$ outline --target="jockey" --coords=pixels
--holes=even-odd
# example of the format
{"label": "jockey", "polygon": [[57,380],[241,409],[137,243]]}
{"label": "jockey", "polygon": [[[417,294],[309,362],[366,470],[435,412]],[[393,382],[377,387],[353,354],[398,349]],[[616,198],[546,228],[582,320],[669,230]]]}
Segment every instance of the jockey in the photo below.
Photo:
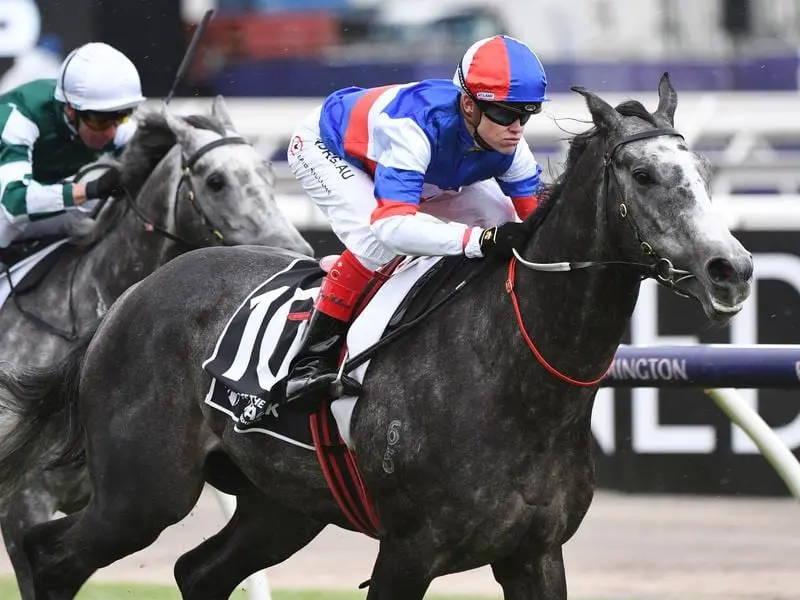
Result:
{"label": "jockey", "polygon": [[346,249],[323,281],[303,345],[287,381],[286,401],[325,392],[336,376],[336,368],[354,306],[376,269],[399,255],[490,257],[506,258],[527,239],[527,227],[521,222],[535,209],[542,188],[540,169],[523,137],[523,128],[531,116],[539,113],[546,98],[546,75],[540,60],[527,45],[511,37],[499,35],[473,43],[458,64],[453,80],[430,80],[371,89],[352,87],[335,92],[295,131],[287,153],[292,172],[325,215]]}
{"label": "jockey", "polygon": [[40,79],[17,87],[0,96],[0,250],[19,238],[35,238],[50,234],[62,234],[70,212],[88,200],[105,198],[118,191],[120,174],[117,169],[110,169],[96,180],[86,183],[65,183],[65,179],[106,152],[118,151],[133,134],[136,125],[127,119],[143,100],[139,74],[133,63],[119,51],[104,43],[90,43],[73,50],[63,62],[57,79]]}

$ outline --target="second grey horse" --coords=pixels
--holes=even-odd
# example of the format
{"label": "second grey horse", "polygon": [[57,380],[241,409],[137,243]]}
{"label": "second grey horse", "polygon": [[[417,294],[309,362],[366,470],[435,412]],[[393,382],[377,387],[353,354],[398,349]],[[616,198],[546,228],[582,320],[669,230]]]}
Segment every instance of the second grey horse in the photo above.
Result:
{"label": "second grey horse", "polygon": [[[19,306],[9,299],[0,310],[0,359],[22,367],[47,366],[62,358],[125,290],[176,256],[203,246],[251,244],[281,247],[311,255],[312,249],[275,205],[270,167],[253,147],[238,136],[221,96],[214,101],[210,116],[198,115],[178,119],[167,112],[153,111],[139,115],[140,127],[121,158],[122,181],[130,197],[107,202],[94,221],[76,222],[74,242],[65,248],[47,276],[33,290],[18,298]],[[58,510],[69,513],[81,508],[88,500],[89,484],[81,464],[28,473],[24,489],[2,505],[1,523],[6,546],[17,574],[23,600],[33,599],[29,568],[20,548],[22,536],[32,525],[48,520]]]}

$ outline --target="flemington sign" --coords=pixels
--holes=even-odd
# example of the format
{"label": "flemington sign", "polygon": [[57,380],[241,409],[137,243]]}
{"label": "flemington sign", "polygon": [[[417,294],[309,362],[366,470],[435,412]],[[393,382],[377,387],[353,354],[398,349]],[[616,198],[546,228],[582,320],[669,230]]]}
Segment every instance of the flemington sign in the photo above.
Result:
{"label": "flemington sign", "polygon": [[646,383],[651,384],[657,381],[659,385],[667,383],[680,382],[689,383],[690,379],[687,370],[687,362],[685,358],[670,358],[654,356],[624,357],[617,356],[613,361],[606,379],[608,386],[618,382],[620,387],[633,386]]}
{"label": "flemington sign", "polygon": [[604,381],[606,387],[650,387],[655,385],[660,388],[705,388],[800,389],[800,344],[788,345],[753,345],[704,344],[700,345],[678,346],[655,345],[651,346],[620,346]]}

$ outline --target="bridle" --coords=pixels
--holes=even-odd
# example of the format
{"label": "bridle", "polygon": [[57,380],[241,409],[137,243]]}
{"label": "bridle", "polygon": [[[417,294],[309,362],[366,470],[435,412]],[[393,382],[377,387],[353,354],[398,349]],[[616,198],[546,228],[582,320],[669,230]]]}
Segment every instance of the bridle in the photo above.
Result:
{"label": "bridle", "polygon": [[[680,283],[695,276],[691,272],[681,269],[676,269],[671,261],[667,258],[659,256],[653,246],[643,239],[635,221],[630,217],[628,208],[624,200],[619,200],[618,211],[621,218],[630,225],[645,258],[645,262],[617,261],[595,261],[538,263],[525,260],[515,248],[513,252],[517,261],[528,269],[545,272],[562,272],[601,266],[619,265],[639,268],[642,272],[642,278],[652,278],[677,293],[683,295],[676,286]],[[602,202],[607,203],[610,197],[610,181],[612,176],[618,184],[617,175],[612,168],[612,162],[619,149],[630,142],[662,136],[673,136],[684,137],[674,128],[657,128],[635,133],[622,138],[606,151],[603,161],[604,194]]]}
{"label": "bridle", "polygon": [[[227,145],[250,145],[245,138],[238,136],[228,136],[210,142],[197,150],[187,158],[181,148],[181,177],[176,188],[173,220],[177,225],[178,212],[181,190],[184,186],[188,189],[187,196],[195,211],[200,217],[207,230],[213,235],[219,245],[227,245],[225,238],[218,228],[214,224],[198,201],[196,192],[192,182],[193,168],[202,157],[209,152],[219,147]],[[147,231],[156,233],[173,241],[194,249],[199,248],[205,245],[193,242],[154,223],[137,204],[126,188],[125,195],[129,206],[136,216],[142,223]]]}
{"label": "bridle", "polygon": [[[520,332],[527,345],[541,366],[550,374],[564,382],[577,387],[593,387],[599,385],[605,377],[610,365],[598,376],[588,380],[580,380],[563,373],[549,362],[539,350],[525,327],[521,311],[514,287],[516,276],[515,269],[517,262],[530,270],[546,272],[562,272],[594,267],[617,265],[638,268],[642,273],[642,279],[651,278],[671,289],[677,294],[684,295],[676,286],[683,281],[695,277],[691,272],[675,268],[669,259],[659,256],[651,244],[642,238],[640,231],[635,222],[629,215],[628,208],[624,200],[619,200],[618,211],[621,218],[630,225],[645,258],[645,262],[615,261],[600,261],[536,263],[523,259],[517,250],[513,249],[514,257],[510,258],[505,288],[510,298]],[[603,162],[603,204],[607,207],[610,197],[610,181],[612,177],[620,188],[616,174],[612,168],[612,162],[618,150],[624,145],[634,141],[662,136],[683,136],[673,128],[657,128],[632,134],[622,138],[606,151]]]}

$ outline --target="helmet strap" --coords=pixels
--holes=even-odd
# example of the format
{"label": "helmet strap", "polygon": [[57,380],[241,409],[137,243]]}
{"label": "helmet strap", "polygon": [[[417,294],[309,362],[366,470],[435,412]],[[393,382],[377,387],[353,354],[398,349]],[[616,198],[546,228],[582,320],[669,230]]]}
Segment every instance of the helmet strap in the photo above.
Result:
{"label": "helmet strap", "polygon": [[471,123],[467,116],[463,111],[463,109],[460,105],[460,99],[459,102],[459,107],[462,111],[462,115],[468,126],[468,131],[471,127],[472,130],[470,134],[477,147],[489,151],[494,151],[494,149],[482,138],[478,132],[478,128],[483,117],[483,113],[478,105],[476,100],[469,94],[468,95],[473,100],[478,116],[477,122]]}
{"label": "helmet strap", "polygon": [[[78,134],[79,123],[78,120],[77,112],[74,108],[67,104],[64,104],[62,115],[65,123],[70,130],[73,135],[77,136]],[[74,118],[70,118],[67,110],[68,108],[72,110],[74,114]]]}
{"label": "helmet strap", "polygon": [[[65,122],[73,133],[77,136],[78,134],[79,125],[77,113],[78,111],[71,105],[67,94],[66,85],[66,73],[69,66],[74,58],[77,54],[79,47],[70,52],[70,53],[65,61],[61,74],[61,78],[60,85],[64,99],[64,114]],[[67,108],[71,109],[75,116],[71,119],[67,113]]]}
{"label": "helmet strap", "polygon": [[[478,120],[474,125],[468,121],[465,113],[463,116],[465,120],[474,130],[471,134],[473,140],[477,146],[484,150],[491,151],[495,150],[482,138],[478,132],[478,127],[483,117],[483,113],[478,104],[478,99],[467,86],[463,70],[462,62],[460,62],[457,68],[458,77],[463,91],[473,102],[478,113]],[[461,107],[461,100],[459,97],[459,109],[463,111]]]}
{"label": "helmet strap", "polygon": [[474,128],[474,132],[472,136],[475,143],[479,146],[484,150],[491,151],[495,150],[482,138],[478,132],[478,126],[482,120],[483,114],[480,110],[479,112],[479,118],[477,123]]}

